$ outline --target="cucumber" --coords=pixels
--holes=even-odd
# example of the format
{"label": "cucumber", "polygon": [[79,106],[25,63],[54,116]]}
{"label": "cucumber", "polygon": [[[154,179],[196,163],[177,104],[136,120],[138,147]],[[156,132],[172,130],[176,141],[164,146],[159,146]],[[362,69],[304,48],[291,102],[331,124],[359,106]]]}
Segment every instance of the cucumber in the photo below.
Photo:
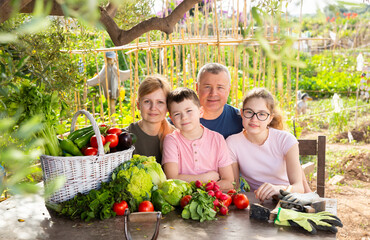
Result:
{"label": "cucumber", "polygon": [[[73,141],[80,149],[87,145],[89,142],[91,137],[95,135],[95,134],[94,130],[92,130],[77,138]],[[103,136],[105,134],[108,128],[109,127],[99,127],[100,132]]]}
{"label": "cucumber", "polygon": [[78,138],[77,138],[73,141],[77,146],[77,147],[81,149],[82,148],[88,144],[90,140],[90,139],[94,134],[95,136],[95,134],[94,130],[92,130],[88,132]]}
{"label": "cucumber", "polygon": [[68,153],[72,154],[74,156],[83,156],[83,155],[77,146],[69,139],[62,139],[64,140],[60,140],[60,147],[65,151]]}
{"label": "cucumber", "polygon": [[78,138],[82,136],[88,132],[92,130],[93,130],[93,126],[90,126],[86,127],[76,130],[69,134],[67,138],[73,141]]}

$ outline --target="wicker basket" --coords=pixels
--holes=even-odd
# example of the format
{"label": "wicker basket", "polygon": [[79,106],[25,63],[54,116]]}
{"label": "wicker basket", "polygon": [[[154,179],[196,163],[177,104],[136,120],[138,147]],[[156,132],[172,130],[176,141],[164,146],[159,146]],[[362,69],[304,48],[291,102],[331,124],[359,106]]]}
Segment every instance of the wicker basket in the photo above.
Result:
{"label": "wicker basket", "polygon": [[115,168],[123,162],[131,159],[134,149],[133,145],[130,149],[108,154],[104,154],[104,149],[99,128],[91,114],[84,110],[79,110],[73,117],[71,127],[71,132],[75,131],[74,130],[77,118],[81,114],[85,114],[92,124],[98,143],[98,154],[94,156],[84,156],[64,157],[43,155],[40,157],[43,174],[43,179],[45,186],[51,180],[60,176],[65,176],[66,181],[63,187],[54,193],[47,201],[53,203],[59,203],[71,199],[78,193],[86,193],[93,189],[98,189],[102,182],[106,182],[110,180],[111,174]]}

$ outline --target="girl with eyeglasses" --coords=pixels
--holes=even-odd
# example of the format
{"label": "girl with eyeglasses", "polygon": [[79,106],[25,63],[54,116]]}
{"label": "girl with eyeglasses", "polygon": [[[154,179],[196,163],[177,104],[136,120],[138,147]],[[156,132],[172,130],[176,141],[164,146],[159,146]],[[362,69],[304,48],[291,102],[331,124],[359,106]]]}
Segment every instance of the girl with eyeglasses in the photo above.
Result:
{"label": "girl with eyeglasses", "polygon": [[282,117],[278,112],[276,108],[274,98],[271,93],[264,88],[257,88],[248,92],[243,101],[243,106],[241,112],[243,127],[243,131],[227,138],[227,143],[230,150],[231,157],[234,162],[233,167],[235,177],[240,175],[247,181],[251,188],[251,191],[255,191],[256,198],[263,202],[265,200],[279,194],[280,189],[286,190],[288,186],[292,187],[290,191],[304,193],[304,188],[302,182],[302,169],[299,160],[298,140],[290,133],[282,130],[283,128]]}

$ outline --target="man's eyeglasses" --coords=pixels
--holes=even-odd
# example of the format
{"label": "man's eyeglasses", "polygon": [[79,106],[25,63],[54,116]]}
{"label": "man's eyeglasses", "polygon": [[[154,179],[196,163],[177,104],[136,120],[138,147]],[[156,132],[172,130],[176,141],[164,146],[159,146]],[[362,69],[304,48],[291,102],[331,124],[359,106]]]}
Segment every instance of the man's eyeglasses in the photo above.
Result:
{"label": "man's eyeglasses", "polygon": [[248,109],[242,109],[243,111],[243,116],[248,119],[252,119],[255,114],[257,118],[257,119],[261,121],[265,121],[270,115],[269,113],[263,112],[254,112],[253,110],[246,108]]}

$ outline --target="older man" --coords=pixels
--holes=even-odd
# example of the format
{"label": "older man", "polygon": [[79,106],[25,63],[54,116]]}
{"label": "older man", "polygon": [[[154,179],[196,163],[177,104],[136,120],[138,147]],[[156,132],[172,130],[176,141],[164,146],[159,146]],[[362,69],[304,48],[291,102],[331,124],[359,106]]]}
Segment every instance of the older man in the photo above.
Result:
{"label": "older man", "polygon": [[198,73],[196,87],[200,102],[204,110],[203,118],[201,118],[201,124],[208,128],[221,134],[226,138],[231,135],[241,132],[243,128],[239,109],[238,109],[227,104],[228,99],[231,86],[231,77],[229,71],[224,65],[216,63],[208,63],[201,68]]}
{"label": "older man", "polygon": [[[229,71],[224,65],[217,63],[207,63],[198,71],[196,88],[201,105],[204,111],[203,118],[200,119],[201,124],[206,127],[223,135],[225,139],[229,136],[243,131],[242,120],[239,109],[227,104],[228,99],[231,86],[231,77]],[[312,192],[305,177],[303,170],[303,178],[302,180],[305,192]]]}

